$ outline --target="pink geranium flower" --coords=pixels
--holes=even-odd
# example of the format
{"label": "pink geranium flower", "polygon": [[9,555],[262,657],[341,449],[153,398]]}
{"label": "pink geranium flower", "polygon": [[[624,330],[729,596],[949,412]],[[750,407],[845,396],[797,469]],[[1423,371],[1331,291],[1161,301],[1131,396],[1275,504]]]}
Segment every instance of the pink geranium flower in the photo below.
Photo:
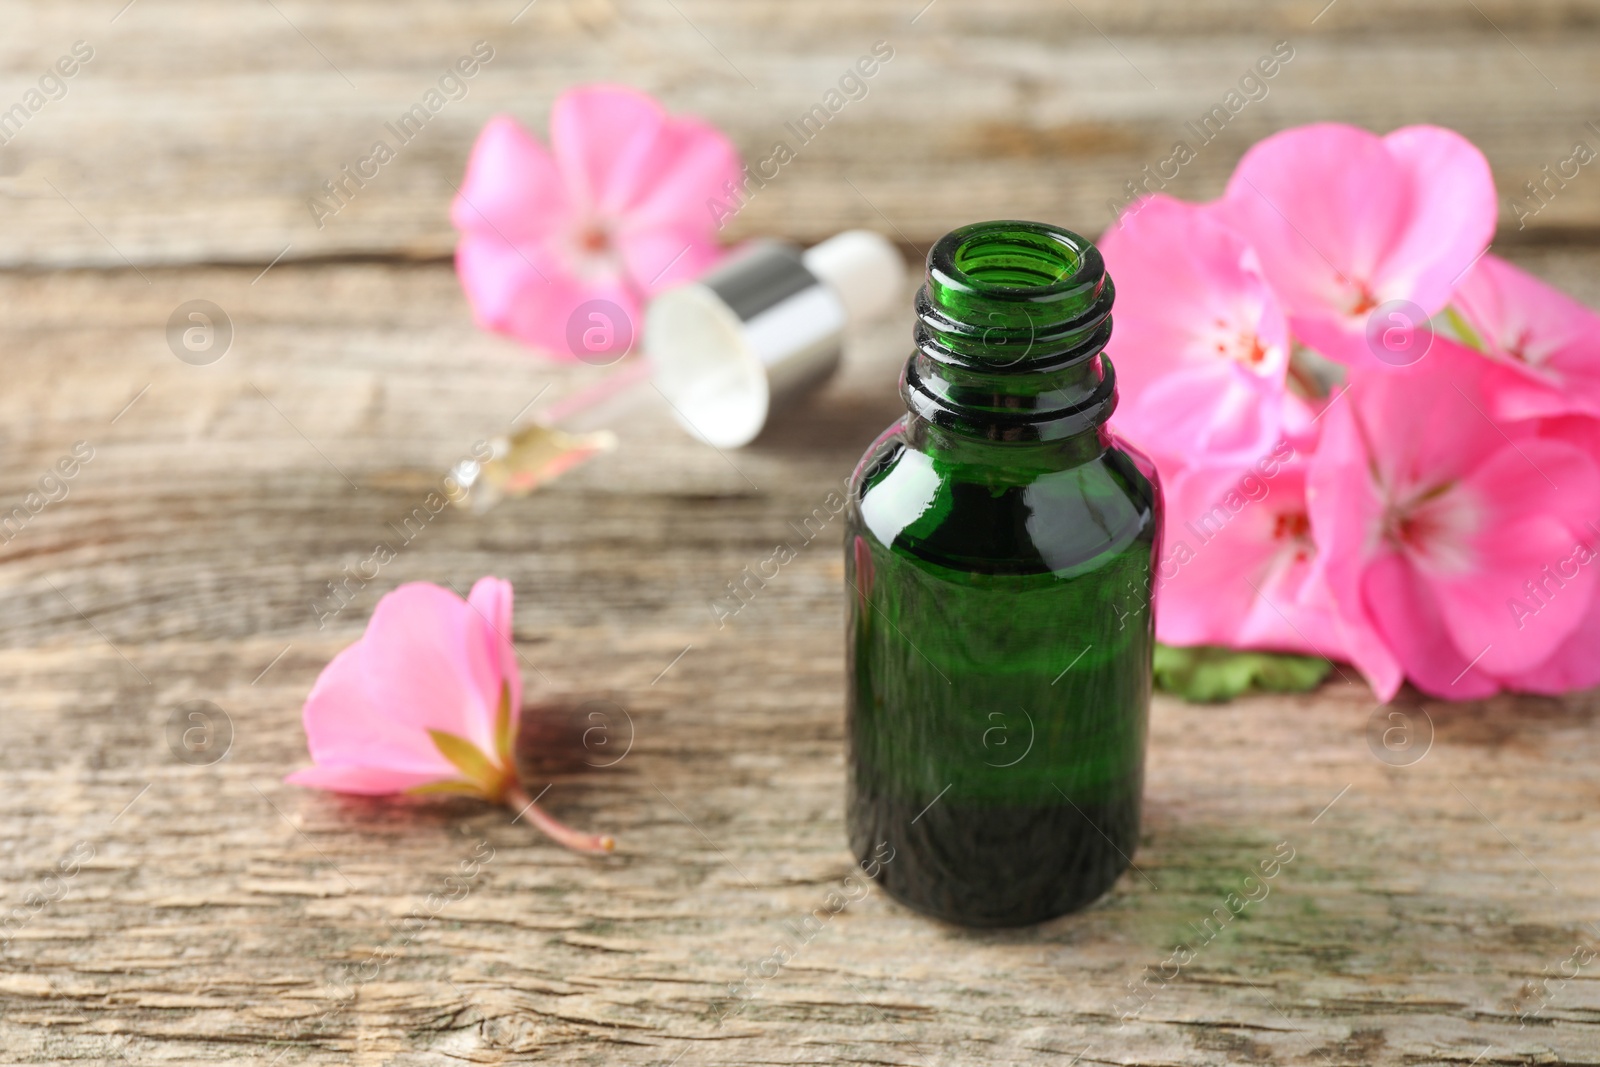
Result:
{"label": "pink geranium flower", "polygon": [[626,347],[636,335],[643,300],[664,288],[699,275],[719,257],[715,218],[706,205],[742,176],[736,152],[724,134],[696,120],[671,116],[651,97],[623,86],[599,85],[569,89],[556,100],[551,115],[549,150],[507,115],[491,119],[479,136],[450,215],[461,236],[456,255],[457,271],[480,326],[510,334],[563,359],[580,355],[569,341],[569,322],[584,303],[603,299],[627,319],[618,323],[608,307],[578,323],[584,354]]}
{"label": "pink geranium flower", "polygon": [[1353,638],[1347,651],[1384,700],[1393,696],[1404,674],[1425,691],[1451,700],[1488,696],[1546,661],[1588,616],[1595,592],[1596,567],[1579,567],[1534,609],[1531,593],[1590,536],[1584,524],[1600,512],[1600,472],[1590,454],[1570,441],[1540,434],[1534,423],[1497,424],[1488,415],[1493,366],[1477,353],[1439,338],[1428,356],[1410,368],[1358,373],[1324,413],[1322,438],[1312,464],[1308,492],[1313,535],[1325,554],[1329,584]]}
{"label": "pink geranium flower", "polygon": [[428,583],[404,584],[379,600],[363,637],[339,653],[320,675],[303,708],[303,721],[314,766],[287,776],[291,783],[346,793],[370,795],[457,793],[513,805],[558,842],[583,852],[611,851],[613,839],[578,833],[555,820],[527,798],[517,778],[512,753],[520,716],[522,684],[511,640],[512,588],[502,580],[485,576],[475,584],[465,602],[453,592]]}
{"label": "pink geranium flower", "polygon": [[[1588,612],[1542,663],[1508,678],[1508,689],[1553,695],[1600,686],[1600,589],[1590,600]],[[1600,569],[1600,516],[1593,516],[1584,522],[1580,538],[1568,555],[1551,563],[1523,590],[1522,607],[1513,609],[1525,627],[1535,626],[1555,600],[1566,596],[1577,573]],[[1572,416],[1541,421],[1540,436],[1572,444],[1600,463],[1600,421],[1589,417]]]}
{"label": "pink geranium flower", "polygon": [[1258,462],[1247,467],[1190,469],[1164,483],[1167,516],[1156,619],[1158,640],[1174,645],[1214,645],[1293,652],[1333,659],[1350,658],[1312,534],[1305,488],[1308,458],[1285,439]]}
{"label": "pink geranium flower", "polygon": [[1364,334],[1370,312],[1389,301],[1410,301],[1427,317],[1444,309],[1454,288],[1493,236],[1498,209],[1490,169],[1481,152],[1456,132],[1432,126],[1405,127],[1382,137],[1352,126],[1328,123],[1289,129],[1257,143],[1243,156],[1227,187],[1222,209],[1259,256],[1262,272],[1286,308],[1294,336],[1321,354],[1356,366],[1374,362]]}
{"label": "pink geranium flower", "polygon": [[1213,209],[1156,195],[1102,236],[1099,246],[1117,290],[1114,331],[1108,351],[1117,375],[1120,401],[1115,424],[1119,431],[1155,458],[1165,475],[1183,465],[1240,465],[1252,462],[1273,447],[1283,428],[1289,341],[1286,320],[1244,241],[1221,222]]}
{"label": "pink geranium flower", "polygon": [[1496,414],[1515,419],[1579,412],[1600,417],[1600,314],[1496,256],[1485,255],[1465,278],[1451,300],[1451,309],[1459,316],[1453,319],[1463,340],[1511,371],[1496,382],[1491,396]]}

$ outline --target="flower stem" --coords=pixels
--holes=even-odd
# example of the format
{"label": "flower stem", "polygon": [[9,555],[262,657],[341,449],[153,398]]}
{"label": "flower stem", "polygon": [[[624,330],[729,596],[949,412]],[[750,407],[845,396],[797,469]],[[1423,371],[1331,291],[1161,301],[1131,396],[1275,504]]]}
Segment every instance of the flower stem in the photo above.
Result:
{"label": "flower stem", "polygon": [[523,815],[549,837],[561,845],[578,852],[593,854],[605,854],[614,851],[615,841],[611,836],[587,834],[567,826],[543,810],[526,793],[519,784],[513,783],[505,791],[504,798],[507,806],[518,812],[519,819]]}

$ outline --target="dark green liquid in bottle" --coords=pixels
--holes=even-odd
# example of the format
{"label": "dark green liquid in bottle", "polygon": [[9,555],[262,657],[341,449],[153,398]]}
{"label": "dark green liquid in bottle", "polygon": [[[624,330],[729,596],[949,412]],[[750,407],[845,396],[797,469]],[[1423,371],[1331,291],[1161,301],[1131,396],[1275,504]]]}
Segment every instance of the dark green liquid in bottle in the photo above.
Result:
{"label": "dark green liquid in bottle", "polygon": [[1154,466],[1105,429],[1116,400],[1114,373],[1102,350],[1110,336],[1114,288],[1094,245],[1069,231],[1023,221],[966,226],[943,237],[929,253],[927,283],[917,296],[916,347],[900,383],[910,413],[874,442],[854,474],[847,526],[849,835],[857,859],[875,858],[881,887],[911,907],[960,924],[990,926],[1031,924],[1084,906],[1104,892],[1132,860],[1138,837],[1153,642],[1152,575],[1160,545],[1161,501]]}

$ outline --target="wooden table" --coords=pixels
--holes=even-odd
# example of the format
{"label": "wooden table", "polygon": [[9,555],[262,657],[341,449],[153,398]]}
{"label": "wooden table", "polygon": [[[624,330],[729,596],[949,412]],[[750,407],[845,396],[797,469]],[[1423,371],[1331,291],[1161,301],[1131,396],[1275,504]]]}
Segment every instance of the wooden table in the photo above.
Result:
{"label": "wooden table", "polygon": [[[1143,0],[745,3],[671,0],[482,0],[453,4],[77,0],[29,5],[0,3],[0,107],[7,107],[81,39],[95,54],[0,152],[0,505],[9,512],[80,440],[93,456],[0,550],[0,748],[4,902],[13,917],[0,959],[0,1061],[169,1063],[1086,1064],[1600,1063],[1600,966],[1575,950],[1600,940],[1599,701],[1590,696],[1410,706],[1433,730],[1425,757],[1400,767],[1374,757],[1370,691],[1338,680],[1312,695],[1200,707],[1156,699],[1140,867],[1084,913],[1021,932],[969,932],[926,921],[873,892],[809,933],[801,924],[851,870],[842,832],[841,558],[830,529],[720,629],[708,605],[814,509],[899,407],[892,386],[909,314],[853,340],[850,365],[819,401],[728,456],[694,444],[651,402],[621,421],[619,450],[487,516],[446,511],[325,627],[312,606],[480,440],[602,378],[605,370],[550,366],[473,328],[450,266],[446,205],[477,127],[504,109],[539,129],[555,92],[574,81],[620,78],[723,125],[753,159],[878,39],[895,58],[728,231],[813,237],[870,224],[919,249],[948,227],[981,216],[1039,216],[1097,233],[1112,198],[1280,39],[1296,58],[1171,185],[1177,196],[1212,197],[1246,145],[1275,128],[1316,119],[1453,125],[1485,147],[1506,196],[1600,135],[1599,4],[1355,0],[1159,5]],[[489,572],[516,584],[516,637],[530,694],[524,776],[562,818],[618,835],[618,855],[594,862],[553,847],[503,813],[467,803],[344,800],[281,783],[306,758],[298,708],[321,667],[360,632],[378,594],[406,580],[467,584]],[[1497,248],[1592,303],[1600,303],[1600,177],[1586,168],[1520,229],[1508,202]],[[477,39],[492,42],[497,58],[349,208],[317,229],[305,201]],[[196,298],[222,306],[235,331],[227,356],[205,367],[175,360],[164,331],[175,307]],[[1255,902],[1172,976],[1162,966],[1263,859],[1294,854]],[[213,702],[233,731],[225,759],[192,765],[175,757],[168,730],[189,701]],[[436,908],[446,878],[477,858],[466,892]],[[730,999],[747,970],[776,972]]]}

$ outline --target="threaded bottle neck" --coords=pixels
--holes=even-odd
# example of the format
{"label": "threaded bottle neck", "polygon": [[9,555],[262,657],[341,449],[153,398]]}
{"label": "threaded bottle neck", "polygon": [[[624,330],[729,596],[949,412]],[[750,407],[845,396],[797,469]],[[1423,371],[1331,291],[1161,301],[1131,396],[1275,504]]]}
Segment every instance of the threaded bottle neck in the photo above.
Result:
{"label": "threaded bottle neck", "polygon": [[995,221],[960,227],[941,238],[927,256],[927,281],[916,297],[915,351],[902,374],[901,391],[910,411],[949,433],[991,440],[1056,440],[1096,428],[1109,418],[1116,402],[1114,371],[1102,352],[1111,335],[1114,287],[1098,250],[1089,241],[1065,229],[1032,222]]}

